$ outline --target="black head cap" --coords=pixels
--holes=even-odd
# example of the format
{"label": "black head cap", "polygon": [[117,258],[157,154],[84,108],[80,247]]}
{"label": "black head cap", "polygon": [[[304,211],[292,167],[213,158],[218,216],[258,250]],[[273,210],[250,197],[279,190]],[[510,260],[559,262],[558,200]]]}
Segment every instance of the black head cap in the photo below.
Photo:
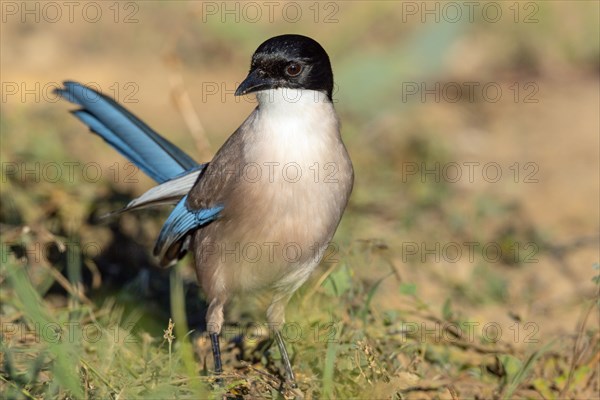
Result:
{"label": "black head cap", "polygon": [[318,42],[306,36],[291,34],[287,34],[268,39],[258,47],[253,56],[250,71],[247,77],[236,90],[236,95],[242,95],[262,90],[278,88],[285,88],[306,89],[325,92],[330,100],[332,99],[333,82],[333,75],[329,58],[326,52]]}

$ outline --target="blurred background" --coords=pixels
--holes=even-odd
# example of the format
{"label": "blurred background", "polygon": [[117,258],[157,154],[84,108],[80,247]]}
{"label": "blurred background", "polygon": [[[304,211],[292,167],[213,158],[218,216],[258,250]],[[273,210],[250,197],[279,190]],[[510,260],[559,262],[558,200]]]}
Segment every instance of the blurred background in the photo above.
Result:
{"label": "blurred background", "polygon": [[[248,71],[252,53],[267,37],[294,32],[316,38],[329,53],[335,74],[334,101],[356,172],[355,189],[328,258],[288,306],[288,320],[300,323],[303,334],[292,346],[300,387],[307,397],[448,398],[476,397],[589,398],[598,394],[599,186],[599,75],[600,61],[599,2],[459,2],[361,1],[343,2],[1,2],[1,177],[0,196],[2,340],[0,388],[12,398],[69,397],[195,396],[212,390],[207,372],[212,366],[209,345],[203,335],[204,304],[187,257],[175,270],[160,270],[150,251],[169,209],[139,212],[108,220],[98,218],[152,187],[153,182],[66,112],[74,108],[51,93],[66,79],[83,82],[112,97],[197,160],[207,161],[257,104],[253,98],[234,98],[233,93]],[[269,336],[248,327],[264,317],[245,302],[233,302],[227,318],[232,333],[224,343],[228,386],[214,389],[234,397],[289,397],[295,394],[279,385],[281,374],[277,351],[264,350]],[[163,335],[171,317],[175,320],[175,342]]]}

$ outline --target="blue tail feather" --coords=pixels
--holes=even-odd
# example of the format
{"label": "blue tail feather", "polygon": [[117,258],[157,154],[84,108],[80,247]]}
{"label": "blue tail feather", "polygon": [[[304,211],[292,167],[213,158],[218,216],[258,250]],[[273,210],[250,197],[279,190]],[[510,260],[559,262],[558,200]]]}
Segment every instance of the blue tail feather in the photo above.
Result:
{"label": "blue tail feather", "polygon": [[63,89],[56,89],[55,93],[67,100],[83,108],[72,113],[89,127],[92,131],[100,136],[138,167],[157,182],[161,183],[200,166],[190,156],[154,131],[134,115],[113,100],[92,89],[73,81],[65,81]]}

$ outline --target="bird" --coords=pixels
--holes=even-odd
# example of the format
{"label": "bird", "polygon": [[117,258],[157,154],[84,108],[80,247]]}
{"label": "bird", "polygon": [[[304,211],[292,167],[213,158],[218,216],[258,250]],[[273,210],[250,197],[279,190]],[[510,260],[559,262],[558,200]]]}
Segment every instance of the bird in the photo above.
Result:
{"label": "bird", "polygon": [[266,291],[271,300],[266,311],[266,319],[274,329],[274,338],[281,354],[287,380],[296,388],[296,381],[282,334],[285,318],[285,308],[291,297],[317,267],[339,224],[352,192],[354,181],[353,165],[340,133],[340,122],[333,103],[333,72],[328,54],[316,40],[299,34],[284,34],[265,40],[254,52],[248,74],[235,91],[235,96],[256,95],[257,106],[219,149],[210,162],[199,163],[112,99],[80,83],[66,80],[54,93],[81,107],[71,113],[159,184],[127,204],[119,213],[149,207],[175,205],[159,233],[153,252],[163,266],[173,265],[189,251],[193,254],[196,274],[207,300],[206,324],[211,343],[215,375],[223,374],[219,338],[224,322],[224,308],[234,295],[244,296]]}

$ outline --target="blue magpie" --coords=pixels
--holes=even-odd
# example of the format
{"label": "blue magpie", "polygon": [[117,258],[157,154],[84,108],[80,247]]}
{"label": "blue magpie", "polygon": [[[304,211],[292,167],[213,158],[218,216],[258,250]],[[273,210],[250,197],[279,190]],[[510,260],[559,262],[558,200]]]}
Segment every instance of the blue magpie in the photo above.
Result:
{"label": "blue magpie", "polygon": [[339,121],[332,102],[333,75],[328,55],[319,43],[309,37],[289,34],[271,38],[260,45],[253,55],[249,73],[234,94],[238,96],[255,93],[258,104],[237,130],[229,137],[210,162],[200,164],[113,100],[77,82],[67,81],[56,93],[80,107],[73,114],[118,151],[159,184],[129,203],[122,211],[168,204],[175,205],[160,233],[153,252],[164,266],[174,263],[188,251],[193,252],[197,276],[209,303],[206,319],[212,346],[216,374],[222,373],[219,345],[219,334],[224,322],[224,307],[233,295],[266,292],[272,297],[266,313],[281,354],[288,380],[295,386],[295,379],[281,333],[285,320],[284,309],[293,293],[304,283],[320,261],[337,228],[352,190],[354,177],[352,164],[340,134]]}

